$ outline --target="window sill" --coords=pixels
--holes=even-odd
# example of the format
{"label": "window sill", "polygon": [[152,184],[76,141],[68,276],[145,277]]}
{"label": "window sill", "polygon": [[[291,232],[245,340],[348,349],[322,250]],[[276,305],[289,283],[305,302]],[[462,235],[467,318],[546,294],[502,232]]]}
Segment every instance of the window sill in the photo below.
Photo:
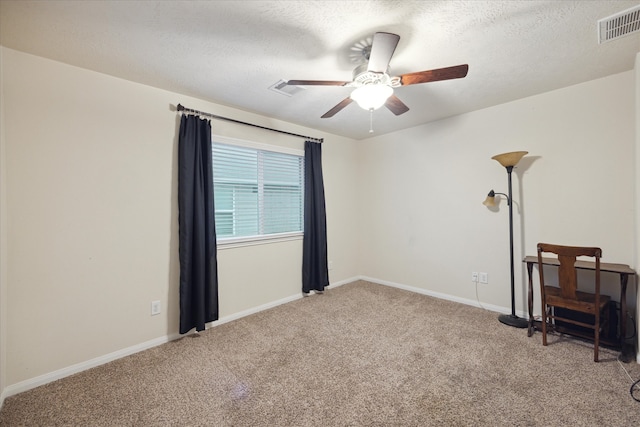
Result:
{"label": "window sill", "polygon": [[217,240],[217,249],[221,250],[241,247],[258,245],[275,243],[298,240],[303,240],[303,232],[296,232],[294,233],[285,233],[262,236],[251,236],[236,238],[225,238]]}

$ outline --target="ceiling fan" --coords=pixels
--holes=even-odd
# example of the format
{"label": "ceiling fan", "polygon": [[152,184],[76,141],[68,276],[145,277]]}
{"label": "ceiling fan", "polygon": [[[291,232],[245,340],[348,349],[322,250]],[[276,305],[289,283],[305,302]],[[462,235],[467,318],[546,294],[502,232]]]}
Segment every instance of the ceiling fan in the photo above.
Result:
{"label": "ceiling fan", "polygon": [[376,32],[374,36],[370,47],[363,49],[362,53],[366,61],[354,69],[352,81],[293,80],[288,80],[287,85],[304,86],[308,85],[325,86],[343,86],[356,88],[350,95],[324,114],[321,118],[330,118],[355,100],[365,110],[373,111],[383,105],[396,115],[401,115],[410,109],[398,97],[393,94],[393,89],[397,87],[437,81],[461,78],[466,77],[468,70],[468,64],[403,74],[398,76],[389,76],[389,64],[400,38],[399,35],[383,32]]}

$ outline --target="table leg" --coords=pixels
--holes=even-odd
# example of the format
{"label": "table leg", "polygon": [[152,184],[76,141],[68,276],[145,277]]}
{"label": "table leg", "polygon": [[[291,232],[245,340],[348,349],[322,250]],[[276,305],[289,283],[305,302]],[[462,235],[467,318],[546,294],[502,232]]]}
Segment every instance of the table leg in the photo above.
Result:
{"label": "table leg", "polygon": [[533,285],[532,280],[533,262],[527,262],[528,284],[528,334],[527,332],[528,337],[532,337],[534,330],[533,305]]}
{"label": "table leg", "polygon": [[630,362],[633,358],[633,349],[627,348],[625,339],[626,337],[626,329],[627,309],[626,292],[628,280],[628,274],[620,274],[620,282],[621,286],[620,299],[620,339],[621,355],[620,360],[626,363]]}

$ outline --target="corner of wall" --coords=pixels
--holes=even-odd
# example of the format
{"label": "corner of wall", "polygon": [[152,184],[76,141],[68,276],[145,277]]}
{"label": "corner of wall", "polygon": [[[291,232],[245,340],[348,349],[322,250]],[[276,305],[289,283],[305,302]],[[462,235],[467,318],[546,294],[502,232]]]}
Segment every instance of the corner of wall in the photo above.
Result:
{"label": "corner of wall", "polygon": [[7,230],[6,215],[7,211],[6,202],[6,180],[5,145],[4,101],[3,56],[4,48],[0,45],[0,409],[5,399],[6,377],[6,314],[7,262],[7,241],[6,234]]}
{"label": "corner of wall", "polygon": [[[635,240],[634,251],[635,267],[636,271],[640,270],[640,220],[638,216],[640,212],[640,51],[636,55],[634,68],[635,80],[635,115],[636,119],[635,128],[635,216]],[[637,300],[636,309],[636,318],[637,326],[636,330],[640,332],[640,315],[637,314],[640,309],[640,292],[638,292],[638,286],[636,286],[636,296]],[[637,363],[640,363],[640,334],[636,334]],[[636,285],[638,282],[638,276],[636,275]]]}

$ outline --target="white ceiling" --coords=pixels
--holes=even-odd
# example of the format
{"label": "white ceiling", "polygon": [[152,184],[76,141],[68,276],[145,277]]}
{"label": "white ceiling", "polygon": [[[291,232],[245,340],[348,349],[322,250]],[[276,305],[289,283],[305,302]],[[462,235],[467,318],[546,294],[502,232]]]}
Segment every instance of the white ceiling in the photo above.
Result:
{"label": "white ceiling", "polygon": [[351,80],[354,64],[351,60],[352,48],[381,30],[402,36],[390,64],[392,75],[469,63],[467,78],[400,87],[394,92],[411,110],[398,117],[383,107],[373,113],[375,136],[633,69],[636,52],[640,51],[639,33],[598,45],[596,21],[637,5],[638,1],[233,1],[26,1],[0,0],[0,43],[4,46],[103,73],[355,139],[369,138],[369,113],[353,103],[330,119],[319,117],[350,94],[351,88],[309,86],[289,98],[267,89],[279,80]]}

